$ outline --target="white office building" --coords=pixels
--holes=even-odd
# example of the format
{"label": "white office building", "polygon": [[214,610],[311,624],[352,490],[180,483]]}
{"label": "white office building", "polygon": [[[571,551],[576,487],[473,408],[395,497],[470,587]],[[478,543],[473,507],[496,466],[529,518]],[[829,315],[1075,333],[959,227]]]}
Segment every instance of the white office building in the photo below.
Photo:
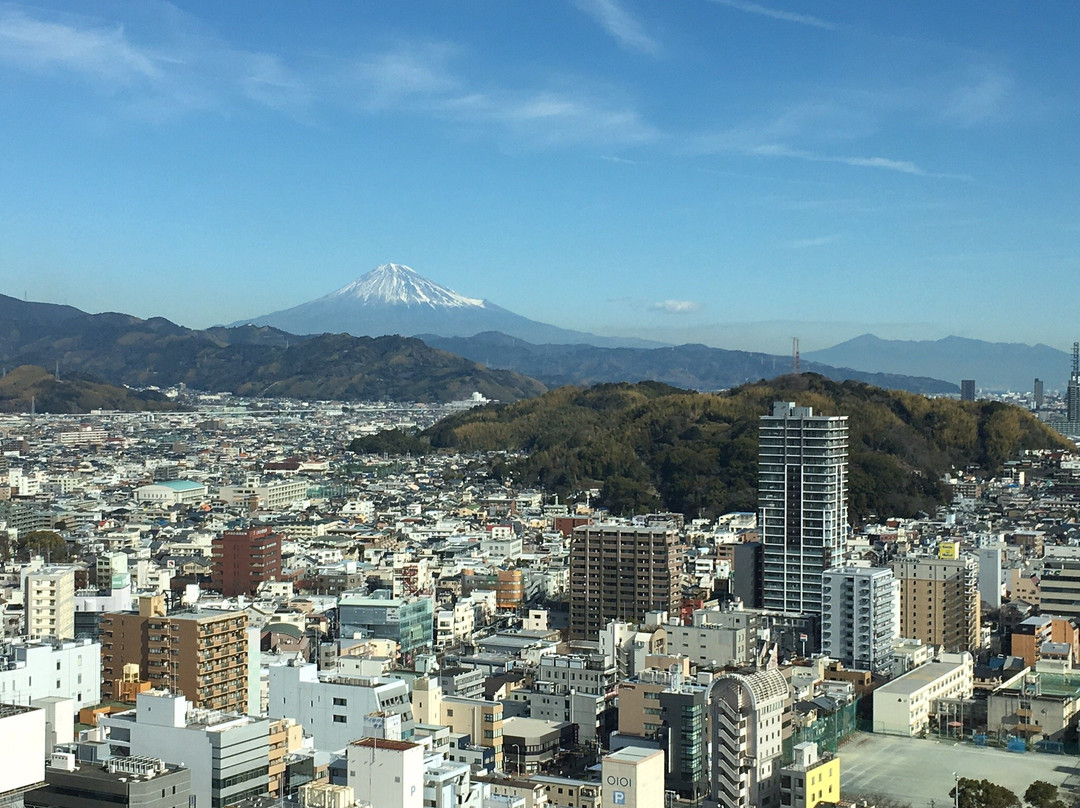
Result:
{"label": "white office building", "polygon": [[846,416],[815,416],[812,407],[800,407],[791,402],[775,402],[771,415],[761,417],[759,429],[759,524],[763,545],[763,604],[766,609],[792,613],[822,613],[821,587],[824,570],[840,565],[848,532],[847,485],[848,426]]}
{"label": "white office building", "polygon": [[966,652],[954,654],[941,654],[937,661],[928,662],[876,689],[873,694],[873,732],[905,736],[919,735],[929,728],[930,716],[936,713],[937,702],[942,699],[963,699],[972,697],[974,683],[972,655]]}
{"label": "white office building", "polygon": [[410,692],[407,683],[401,680],[375,676],[358,676],[344,675],[333,671],[320,674],[315,664],[291,661],[268,666],[268,715],[272,718],[294,717],[313,738],[316,749],[331,751],[344,749],[352,742],[366,736],[365,717],[372,713],[391,713],[399,715],[402,738],[411,738],[414,725]]}
{"label": "white office building", "polygon": [[85,639],[64,641],[48,641],[20,640],[0,645],[0,702],[12,704],[28,705],[37,700],[48,698],[71,699],[76,711],[101,702],[101,644]]}
{"label": "white office building", "polygon": [[214,808],[235,803],[249,797],[266,795],[269,789],[269,761],[271,721],[267,719],[193,708],[184,696],[161,691],[150,691],[137,695],[137,709],[101,717],[98,725],[107,728],[109,742],[115,755],[159,758],[170,763],[180,763],[191,771],[192,808]]}
{"label": "white office building", "polygon": [[887,672],[891,666],[894,643],[900,633],[899,583],[889,568],[846,566],[826,570],[823,576],[821,652],[850,668],[881,673]]}

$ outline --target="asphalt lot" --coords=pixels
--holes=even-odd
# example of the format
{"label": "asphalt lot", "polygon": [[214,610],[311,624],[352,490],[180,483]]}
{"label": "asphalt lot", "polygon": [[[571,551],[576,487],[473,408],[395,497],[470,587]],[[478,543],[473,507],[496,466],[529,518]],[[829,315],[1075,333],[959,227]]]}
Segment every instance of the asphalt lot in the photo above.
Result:
{"label": "asphalt lot", "polygon": [[909,804],[914,808],[953,808],[949,793],[954,784],[954,772],[961,777],[989,780],[1010,789],[1020,797],[1034,780],[1043,780],[1075,793],[1080,793],[1080,759],[1070,756],[1035,753],[1011,753],[998,748],[980,747],[948,741],[920,740],[857,732],[840,750],[841,768],[841,796],[845,800],[868,795],[883,795]]}

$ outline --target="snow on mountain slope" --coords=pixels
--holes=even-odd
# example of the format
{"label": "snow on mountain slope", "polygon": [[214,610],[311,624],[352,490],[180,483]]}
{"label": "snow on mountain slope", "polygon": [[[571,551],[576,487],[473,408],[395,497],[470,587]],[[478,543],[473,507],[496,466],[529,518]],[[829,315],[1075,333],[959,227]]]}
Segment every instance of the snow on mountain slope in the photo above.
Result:
{"label": "snow on mountain slope", "polygon": [[457,308],[466,307],[485,308],[485,300],[466,297],[421,276],[408,266],[387,262],[352,282],[320,299],[326,302],[351,299],[367,304],[414,305],[426,305],[436,308],[440,307]]}

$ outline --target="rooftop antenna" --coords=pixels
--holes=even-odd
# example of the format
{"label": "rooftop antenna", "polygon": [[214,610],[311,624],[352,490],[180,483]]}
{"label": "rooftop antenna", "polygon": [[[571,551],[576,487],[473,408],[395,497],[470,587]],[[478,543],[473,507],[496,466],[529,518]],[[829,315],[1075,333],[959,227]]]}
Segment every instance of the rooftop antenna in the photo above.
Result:
{"label": "rooftop antenna", "polygon": [[792,337],[792,361],[793,373],[799,373],[800,358],[799,353],[799,337]]}

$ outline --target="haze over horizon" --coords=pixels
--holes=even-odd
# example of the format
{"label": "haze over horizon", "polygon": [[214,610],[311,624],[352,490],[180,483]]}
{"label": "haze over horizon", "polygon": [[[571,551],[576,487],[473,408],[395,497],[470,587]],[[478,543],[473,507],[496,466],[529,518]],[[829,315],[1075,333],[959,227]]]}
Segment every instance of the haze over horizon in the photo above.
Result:
{"label": "haze over horizon", "polygon": [[577,330],[786,354],[795,335],[808,352],[870,331],[884,338],[933,339],[950,335],[1068,347],[1075,334],[1078,156],[1073,45],[1080,9],[1066,4],[1039,14],[1005,3],[981,4],[976,14],[946,4],[880,5],[702,0],[660,5],[622,0],[561,0],[540,4],[381,2],[336,6],[262,3],[239,15],[236,4],[115,2],[0,4],[0,160],[6,192],[0,202],[0,293],[205,327],[287,308],[329,293],[388,260],[406,264],[437,283],[542,322]]}

